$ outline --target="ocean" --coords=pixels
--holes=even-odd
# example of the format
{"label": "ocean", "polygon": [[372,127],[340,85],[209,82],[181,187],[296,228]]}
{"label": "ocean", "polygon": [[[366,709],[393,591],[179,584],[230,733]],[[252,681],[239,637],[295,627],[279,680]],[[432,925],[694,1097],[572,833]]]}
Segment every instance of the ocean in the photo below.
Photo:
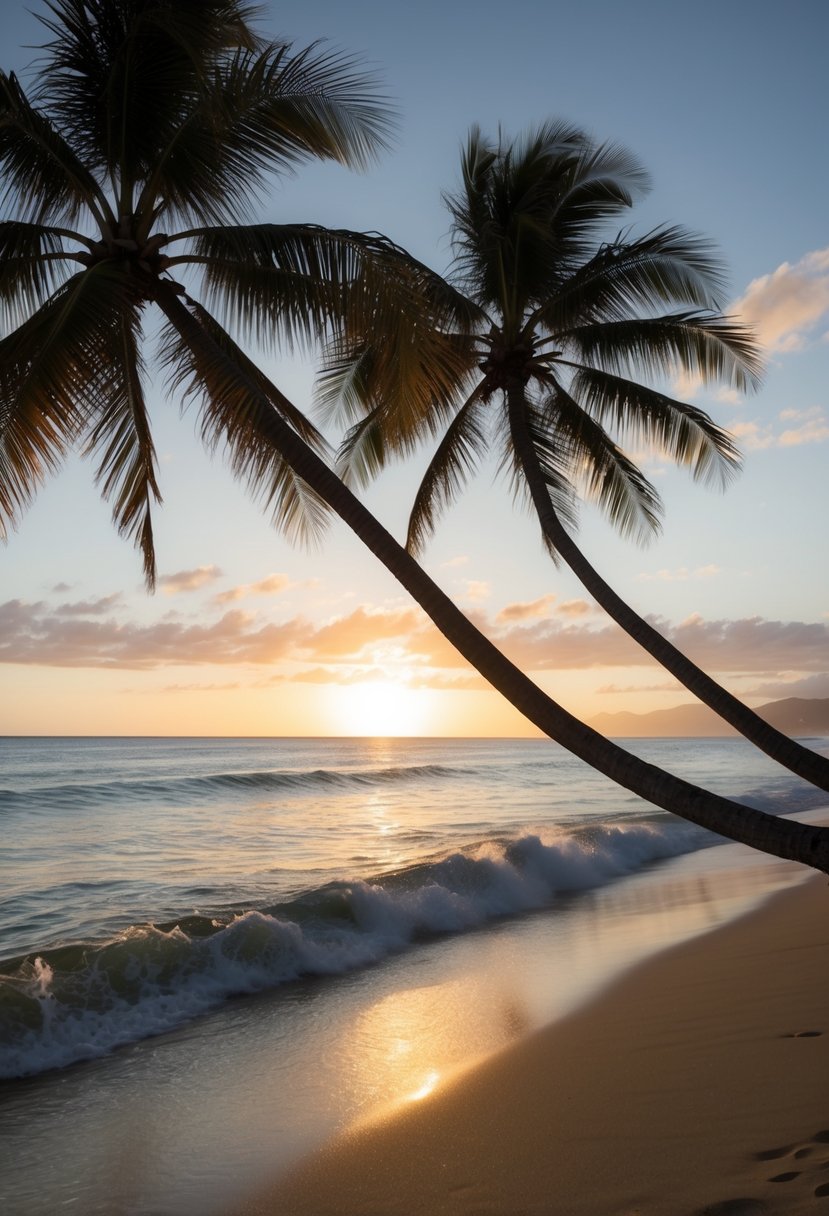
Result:
{"label": "ocean", "polygon": [[[572,1009],[636,960],[740,913],[807,872],[737,846],[643,803],[546,740],[5,738],[0,750],[0,1212],[24,1216],[68,1210],[91,1216],[210,1216],[350,1123],[429,1092],[446,1076]],[[629,740],[625,747],[691,781],[756,806],[806,819],[819,817],[827,799],[737,739]]]}

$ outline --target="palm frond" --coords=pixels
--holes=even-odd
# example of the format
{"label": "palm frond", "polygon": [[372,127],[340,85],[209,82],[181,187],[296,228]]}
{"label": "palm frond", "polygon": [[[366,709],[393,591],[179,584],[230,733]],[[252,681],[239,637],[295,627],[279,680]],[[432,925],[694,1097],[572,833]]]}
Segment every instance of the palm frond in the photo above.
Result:
{"label": "palm frond", "polygon": [[588,365],[622,376],[633,374],[656,378],[681,370],[699,378],[703,384],[722,382],[742,391],[757,387],[763,372],[758,348],[749,329],[733,318],[690,309],[657,317],[582,324],[557,332],[556,337],[568,351],[574,351],[579,364]]}
{"label": "palm frond", "polygon": [[19,219],[37,224],[61,221],[72,224],[86,208],[100,222],[114,219],[108,204],[94,176],[50,120],[30,104],[15,75],[0,72],[0,164],[5,182],[1,205],[14,211]]}
{"label": "palm frond", "polygon": [[[574,531],[578,525],[578,504],[572,477],[572,464],[568,447],[558,441],[550,427],[542,406],[524,393],[520,411],[521,436],[516,433],[517,420],[516,411],[505,408],[499,413],[500,451],[499,472],[507,477],[515,502],[531,514],[538,514],[523,462],[524,438],[528,441],[534,462],[543,479],[550,502],[560,520]],[[542,526],[542,537],[551,556],[557,561],[558,557]]]}
{"label": "palm frond", "polygon": [[387,147],[394,117],[371,74],[361,72],[350,57],[321,49],[317,44],[295,52],[289,44],[272,44],[256,51],[241,50],[217,63],[211,76],[155,149],[155,158],[137,208],[143,214],[171,214],[177,222],[228,224],[250,217],[254,204],[263,197],[275,174],[291,173],[299,165],[313,159],[327,159],[361,169]]}
{"label": "palm frond", "polygon": [[439,516],[453,502],[487,450],[489,437],[486,421],[485,383],[478,385],[456,413],[428,466],[419,486],[410,515],[406,545],[409,552],[418,556],[433,533]]}
{"label": "palm frond", "polygon": [[318,540],[327,521],[328,507],[296,473],[275,448],[267,422],[270,412],[276,412],[295,429],[309,445],[324,454],[326,446],[321,436],[296,408],[241,351],[215,319],[204,308],[188,298],[186,305],[193,323],[184,330],[167,322],[161,336],[160,356],[171,390],[182,395],[185,403],[194,398],[199,404],[202,439],[211,451],[224,448],[232,471],[248,484],[249,490],[271,513],[274,525],[291,539],[310,545]]}
{"label": "palm frond", "polygon": [[143,366],[140,351],[141,325],[138,310],[120,314],[112,328],[110,349],[101,352],[104,371],[101,389],[105,406],[94,415],[83,454],[98,456],[96,479],[104,498],[112,503],[114,520],[120,534],[132,540],[142,553],[145,579],[150,591],[155,587],[156,565],[151,508],[162,501],[157,480],[156,457],[142,382]]}
{"label": "palm frond", "polygon": [[65,253],[62,233],[49,227],[17,221],[0,222],[0,321],[5,332],[14,328],[39,308],[68,276],[66,264],[72,255]]}
{"label": "palm frond", "polygon": [[596,238],[609,218],[632,207],[636,197],[646,192],[650,184],[649,175],[630,151],[621,145],[609,142],[598,145],[583,135],[572,153],[551,169],[545,202],[546,225],[558,248],[559,274],[584,260]]}
{"label": "palm frond", "polygon": [[570,394],[561,384],[557,384],[541,405],[540,416],[548,431],[552,445],[559,451],[565,453],[573,481],[581,483],[586,498],[597,505],[620,534],[641,543],[650,540],[661,527],[662,503],[658,492],[642,471],[626,456],[600,424],[591,417],[579,403],[578,397]]}
{"label": "palm frond", "polygon": [[[164,141],[196,103],[218,59],[239,47],[254,48],[260,43],[249,24],[257,9],[231,0],[56,0],[47,3],[49,15],[39,19],[53,37],[41,50],[38,96],[89,166],[113,181],[126,176],[128,185],[144,176],[157,154],[159,141]],[[129,197],[122,197],[122,214],[132,211]]]}
{"label": "palm frond", "polygon": [[314,402],[316,412],[324,423],[350,426],[370,413],[373,408],[372,382],[377,351],[364,340],[348,340],[341,338],[331,341],[323,350],[320,367],[315,381]]}
{"label": "palm frond", "polygon": [[677,463],[690,469],[695,480],[724,487],[740,469],[741,458],[733,437],[716,425],[704,411],[629,379],[591,368],[581,368],[574,373],[570,388],[573,398],[597,420],[609,423],[632,443],[652,448],[668,456]]}
{"label": "palm frond", "polygon": [[45,302],[36,313],[0,343],[0,528],[5,536],[8,527],[17,525],[20,515],[47,476],[56,470],[92,419],[107,408],[110,370],[104,354],[111,350],[112,333],[122,311],[133,304],[126,278],[104,265],[74,275]]}
{"label": "palm frond", "polygon": [[532,322],[542,326],[552,335],[582,323],[628,319],[644,309],[651,313],[668,305],[683,304],[710,310],[718,308],[725,283],[724,266],[709,242],[679,226],[668,226],[658,228],[636,239],[618,238],[599,247],[592,257],[555,286],[533,316]]}

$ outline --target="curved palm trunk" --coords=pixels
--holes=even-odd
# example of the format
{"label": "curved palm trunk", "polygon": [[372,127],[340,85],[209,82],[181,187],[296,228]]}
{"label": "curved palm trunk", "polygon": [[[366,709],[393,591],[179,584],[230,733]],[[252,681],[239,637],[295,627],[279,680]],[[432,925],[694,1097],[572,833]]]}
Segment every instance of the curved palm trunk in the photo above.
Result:
{"label": "curved palm trunk", "polygon": [[690,691],[747,739],[779,763],[819,788],[829,791],[829,760],[795,741],[776,729],[716,682],[675,647],[616,594],[591,565],[566,531],[550,499],[545,480],[530,439],[523,424],[523,391],[516,389],[509,392],[509,416],[512,441],[522,467],[544,535],[596,601],[620,627]]}
{"label": "curved palm trunk", "polygon": [[413,597],[447,639],[503,695],[539,729],[612,780],[658,806],[720,834],[776,856],[793,859],[829,874],[829,828],[814,827],[769,815],[705,791],[631,755],[572,716],[533,683],[481,634],[418,564],[280,416],[262,392],[225,354],[170,285],[159,284],[153,293],[157,304],[190,348],[196,367],[201,359],[222,367],[223,374],[246,386],[251,419],[264,440],[273,445],[295,472],[332,508]]}

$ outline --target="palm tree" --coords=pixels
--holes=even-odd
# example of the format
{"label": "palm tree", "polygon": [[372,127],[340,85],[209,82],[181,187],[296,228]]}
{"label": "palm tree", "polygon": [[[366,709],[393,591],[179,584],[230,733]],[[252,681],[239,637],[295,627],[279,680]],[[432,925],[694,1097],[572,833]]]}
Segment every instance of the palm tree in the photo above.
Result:
{"label": "palm tree", "polygon": [[[312,47],[296,52],[253,35],[247,10],[236,0],[52,0],[45,23],[51,32],[31,100],[13,75],[0,75],[0,157],[10,218],[0,221],[0,296],[9,332],[0,341],[0,519],[10,527],[44,480],[76,446],[96,459],[98,480],[119,528],[140,547],[148,586],[156,577],[151,510],[160,493],[144,388],[144,338],[147,318],[154,313],[160,323],[158,360],[168,369],[172,389],[197,399],[204,441],[225,448],[236,471],[272,510],[279,527],[314,529],[328,509],[335,511],[401,582],[460,652],[540,729],[618,782],[656,804],[739,841],[829,872],[829,831],[779,819],[706,792],[640,761],[573,718],[513,666],[466,618],[347,488],[323,458],[320,435],[240,347],[228,327],[267,341],[275,333],[295,339],[320,335],[345,315],[354,328],[365,328],[367,311],[386,329],[401,295],[416,307],[423,271],[382,238],[299,225],[245,223],[267,175],[317,155],[360,165],[384,142],[387,117],[372,85],[350,62]],[[191,293],[200,272],[204,300]],[[188,276],[188,287],[172,278],[172,272]]]}
{"label": "palm tree", "polygon": [[[677,227],[662,227],[636,238],[623,233],[610,242],[598,240],[607,221],[628,209],[647,180],[643,170],[623,148],[596,144],[577,128],[549,122],[520,141],[492,143],[474,128],[462,158],[462,188],[448,199],[456,257],[450,281],[430,286],[440,308],[427,344],[411,342],[401,358],[394,343],[367,341],[358,331],[347,332],[331,345],[319,390],[324,407],[353,421],[340,453],[345,474],[366,483],[393,453],[408,452],[426,435],[441,438],[421,482],[410,517],[407,548],[416,555],[431,534],[441,510],[455,497],[495,438],[516,487],[528,495],[552,558],[565,560],[594,598],[620,626],[694,694],[771,757],[820,788],[829,790],[829,761],[779,732],[707,675],[619,597],[592,566],[573,539],[578,491],[598,504],[621,533],[643,540],[658,530],[662,504],[655,488],[619,445],[623,441],[660,450],[701,480],[725,485],[740,463],[733,441],[704,412],[640,381],[640,375],[662,380],[679,368],[706,382],[722,380],[742,390],[758,382],[759,357],[748,332],[718,311],[723,274],[707,243]],[[462,296],[466,308],[451,310],[450,287]]]}

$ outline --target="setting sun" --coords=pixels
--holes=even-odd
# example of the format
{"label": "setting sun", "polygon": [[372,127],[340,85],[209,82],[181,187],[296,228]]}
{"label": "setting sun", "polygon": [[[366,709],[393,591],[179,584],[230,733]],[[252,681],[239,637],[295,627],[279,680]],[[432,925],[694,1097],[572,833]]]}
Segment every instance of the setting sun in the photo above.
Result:
{"label": "setting sun", "polygon": [[336,688],[331,694],[335,699],[336,715],[346,733],[355,736],[405,736],[422,734],[430,720],[432,695],[428,690],[414,689],[391,680],[372,680],[363,683]]}

